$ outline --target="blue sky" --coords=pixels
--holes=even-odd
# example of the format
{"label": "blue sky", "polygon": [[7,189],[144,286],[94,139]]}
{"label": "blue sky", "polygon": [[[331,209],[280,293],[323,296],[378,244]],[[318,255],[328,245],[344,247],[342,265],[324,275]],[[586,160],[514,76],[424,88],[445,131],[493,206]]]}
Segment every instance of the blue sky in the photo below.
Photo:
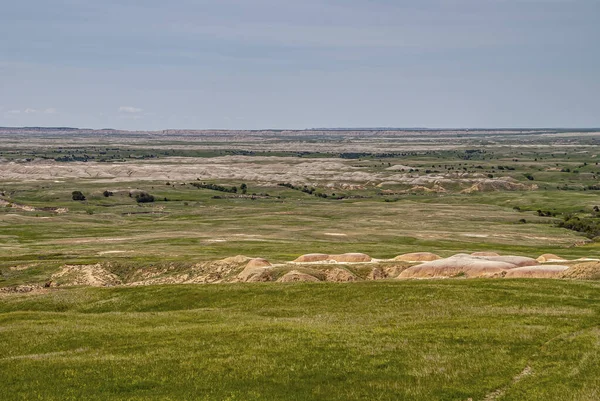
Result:
{"label": "blue sky", "polygon": [[596,0],[343,0],[193,0],[102,0],[21,0],[3,2],[0,14],[0,126],[68,126],[123,129],[214,128],[236,129],[387,126],[402,127],[600,127],[600,1]]}

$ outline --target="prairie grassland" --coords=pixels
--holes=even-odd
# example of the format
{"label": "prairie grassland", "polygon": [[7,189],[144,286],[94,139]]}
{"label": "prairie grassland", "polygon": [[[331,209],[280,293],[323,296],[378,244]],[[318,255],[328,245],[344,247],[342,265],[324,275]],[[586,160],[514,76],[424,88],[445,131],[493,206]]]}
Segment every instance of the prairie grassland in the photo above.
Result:
{"label": "prairie grassland", "polygon": [[[569,259],[600,256],[600,243],[592,235],[557,226],[565,217],[597,220],[600,137],[597,132],[474,132],[420,133],[308,132],[216,133],[196,135],[192,133],[34,133],[28,138],[0,131],[0,209],[0,288],[45,283],[65,265],[111,264],[116,275],[140,276],[167,265],[183,272],[195,264],[242,254],[281,264],[309,252],[335,253],[364,252],[375,258],[390,258],[406,252],[428,251],[447,256],[460,252],[488,251],[527,256],[554,253]],[[600,398],[599,283],[572,280],[458,279],[405,281],[384,280],[349,283],[177,285],[100,288],[44,288],[26,294],[0,293],[0,399],[67,399],[342,400],[594,400]],[[135,195],[143,191],[155,196],[152,203],[136,203]],[[72,191],[81,191],[87,200],[73,201]],[[355,265],[356,276],[366,275],[367,270]],[[218,189],[196,188],[200,182]]]}
{"label": "prairie grassland", "polygon": [[[377,258],[389,258],[405,252],[432,251],[446,257],[454,253],[486,250],[532,256],[548,252],[571,258],[597,256],[599,244],[577,232],[556,226],[563,215],[588,216],[598,204],[600,137],[597,132],[524,131],[438,132],[323,132],[172,133],[122,133],[46,134],[33,130],[25,140],[19,133],[4,133],[0,151],[0,286],[44,281],[63,264],[111,262],[127,263],[140,267],[154,263],[193,263],[241,254],[283,263],[309,252],[339,253],[363,252]],[[195,188],[191,183],[206,182],[228,188],[248,185],[246,195]],[[132,194],[142,191],[152,194],[157,200],[150,204],[137,204]],[[86,194],[85,202],[71,200],[71,193],[76,190]],[[537,210],[553,213],[554,217],[538,216]],[[349,149],[350,153],[339,153],[338,145]],[[293,147],[284,151],[278,146],[285,143]],[[305,151],[291,149],[305,144]],[[281,187],[283,182],[296,188]],[[108,190],[113,196],[102,196]]]}
{"label": "prairie grassland", "polygon": [[[1,208],[0,267],[4,269],[1,279],[6,284],[14,284],[37,273],[42,282],[63,263],[81,264],[116,261],[133,263],[182,262],[194,263],[237,255],[266,258],[273,262],[289,261],[304,253],[317,252],[330,253],[363,252],[377,258],[390,258],[402,253],[425,250],[448,256],[455,253],[488,250],[536,257],[543,253],[556,253],[569,258],[590,257],[598,248],[596,243],[573,247],[587,239],[577,233],[556,227],[550,219],[537,216],[534,211],[547,201],[556,207],[570,208],[573,197],[571,193],[522,192],[493,194],[487,193],[438,196],[416,195],[394,202],[386,202],[377,198],[336,200],[322,199],[299,192],[270,187],[259,188],[272,196],[253,200],[248,198],[214,199],[216,191],[202,190],[189,186],[139,185],[161,199],[170,199],[140,206],[128,195],[129,190],[79,182],[75,183],[44,184],[44,189],[21,187],[13,197],[15,202],[36,206],[68,207],[70,211],[62,214]],[[71,189],[77,187],[89,196],[86,202],[70,201]],[[579,194],[579,205],[595,201],[594,195]],[[9,270],[17,264],[33,264],[33,269]],[[100,194],[105,187],[116,192],[114,196],[105,198]],[[528,223],[518,223],[523,217]]]}
{"label": "prairie grassland", "polygon": [[598,283],[549,280],[450,280],[438,281],[289,284],[251,284],[98,289],[88,288],[52,290],[43,294],[6,296],[0,303],[0,368],[3,378],[0,393],[1,399],[91,399],[309,400],[314,399],[345,400],[379,399],[384,400],[480,400],[500,389],[501,400],[597,400],[600,372],[599,289]]}

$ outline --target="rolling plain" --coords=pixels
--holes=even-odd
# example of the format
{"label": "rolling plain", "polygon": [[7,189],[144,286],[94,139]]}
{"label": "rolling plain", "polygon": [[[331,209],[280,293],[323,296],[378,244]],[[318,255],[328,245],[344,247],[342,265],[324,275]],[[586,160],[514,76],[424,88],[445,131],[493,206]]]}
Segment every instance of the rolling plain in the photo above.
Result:
{"label": "rolling plain", "polygon": [[[250,400],[371,399],[394,400],[591,400],[600,399],[600,209],[600,130],[419,130],[191,131],[133,132],[100,130],[1,128],[0,133],[0,359],[1,399],[163,399]],[[398,255],[431,252],[443,261],[456,254],[507,255],[531,258],[552,254],[533,266],[562,265],[553,278],[511,278],[511,268],[478,274],[462,270],[413,279],[405,277],[422,262]]]}

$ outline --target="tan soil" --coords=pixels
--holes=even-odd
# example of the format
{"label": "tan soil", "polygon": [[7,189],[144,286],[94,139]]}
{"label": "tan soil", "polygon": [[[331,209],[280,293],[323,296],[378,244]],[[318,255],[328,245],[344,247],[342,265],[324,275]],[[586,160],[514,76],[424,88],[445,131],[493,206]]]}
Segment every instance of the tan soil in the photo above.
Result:
{"label": "tan soil", "polygon": [[239,264],[249,262],[250,258],[246,256],[242,255],[236,255],[238,256],[228,257],[223,259],[215,262],[216,263],[225,264],[223,265],[235,264]]}
{"label": "tan soil", "polygon": [[92,286],[94,287],[120,285],[121,281],[118,277],[105,268],[102,264],[95,264],[93,265],[66,265],[62,266],[59,272],[52,274],[51,279],[54,284],[68,286]]}
{"label": "tan soil", "polygon": [[526,185],[518,182],[514,180],[510,178],[494,179],[485,179],[478,182],[474,184],[470,187],[461,191],[461,193],[468,193],[488,191],[519,191],[534,190],[538,189],[537,184]]}
{"label": "tan soil", "polygon": [[246,268],[259,268],[272,267],[271,263],[267,260],[263,258],[255,258],[250,260],[246,266]]}
{"label": "tan soil", "polygon": [[405,270],[409,268],[409,266],[403,265],[393,265],[389,266],[384,266],[383,269],[383,273],[386,278],[396,278]]}
{"label": "tan soil", "polygon": [[[303,255],[297,259],[311,264],[312,270],[294,270],[281,277],[278,281],[320,281],[343,282],[363,280],[378,280],[388,278],[398,278],[505,277],[523,277],[593,279],[600,279],[600,261],[596,260],[579,263],[570,267],[559,265],[540,265],[536,259],[519,256],[489,256],[493,252],[477,252],[473,254],[458,254],[446,259],[439,259],[439,256],[428,252],[417,252],[397,256],[395,262],[376,260],[365,254],[359,253],[350,253],[338,255],[316,254]],[[50,277],[51,286],[103,286],[126,285],[132,286],[164,284],[193,284],[239,282],[260,282],[273,281],[287,264],[273,265],[267,260],[262,258],[251,258],[241,255],[220,260],[197,263],[186,267],[172,264],[138,269],[122,278],[112,273],[115,267],[110,264],[78,265],[65,265]],[[335,266],[336,263],[365,263],[356,267],[361,273],[359,277],[341,265]],[[22,292],[35,291],[37,287],[23,286],[23,288],[2,289],[0,293]],[[30,265],[8,267],[12,270],[25,270]],[[552,258],[557,255],[546,254],[541,256]],[[409,266],[413,263],[422,263],[414,266]]]}
{"label": "tan soil", "polygon": [[38,208],[26,205],[16,203],[7,201],[3,199],[0,199],[0,207],[10,207],[14,209],[31,212],[38,211],[53,212],[59,214],[63,214],[69,211],[67,208],[58,208],[54,207]]}
{"label": "tan soil", "polygon": [[471,256],[485,256],[483,257],[491,256],[495,257],[496,256],[501,256],[497,253],[493,252],[487,252],[483,251],[485,252],[477,252],[471,253]]}
{"label": "tan soil", "polygon": [[508,278],[560,278],[563,274],[569,267],[561,265],[544,265],[540,266],[532,266],[520,267],[507,271],[505,277]]}
{"label": "tan soil", "polygon": [[315,277],[305,273],[300,272],[296,270],[292,270],[281,277],[276,282],[316,282],[321,281]]}
{"label": "tan soil", "polygon": [[329,255],[327,254],[314,253],[312,254],[306,254],[301,256],[294,260],[294,262],[299,263],[309,263],[320,262],[325,261],[329,259]]}
{"label": "tan soil", "polygon": [[385,273],[379,268],[377,267],[375,268],[373,268],[367,277],[368,280],[378,280],[385,279],[386,277]]}
{"label": "tan soil", "polygon": [[239,272],[245,264],[249,263],[253,259],[243,255],[238,255],[233,257],[229,257],[221,260],[204,262],[196,264],[190,271],[181,275],[181,279],[183,283],[215,283],[226,282],[233,278],[235,274]]}
{"label": "tan soil", "polygon": [[394,165],[392,166],[387,168],[384,170],[391,171],[410,171],[411,169],[415,169],[414,167],[403,165]]}
{"label": "tan soil", "polygon": [[517,267],[513,264],[502,261],[488,260],[482,257],[476,257],[469,255],[459,254],[452,257],[424,263],[416,266],[409,267],[400,274],[397,278],[445,278],[463,276],[467,278],[476,277],[495,277],[502,276],[508,270]]}
{"label": "tan soil", "polygon": [[237,280],[244,282],[263,282],[272,280],[271,271],[271,263],[264,259],[260,258],[256,258],[250,260],[242,272],[237,275]]}
{"label": "tan soil", "polygon": [[413,253],[408,253],[397,256],[392,259],[398,261],[417,262],[421,262],[432,261],[437,260],[442,258],[438,255],[430,252],[417,252]]}
{"label": "tan soil", "polygon": [[258,271],[255,272],[248,277],[245,282],[268,282],[273,281],[272,270],[267,268],[263,268]]}
{"label": "tan soil", "polygon": [[544,255],[540,255],[536,260],[541,263],[547,262],[558,261],[565,261],[567,260],[554,254],[542,254]]}
{"label": "tan soil", "polygon": [[[204,180],[253,181],[261,186],[279,182],[287,182],[297,185],[318,185],[331,189],[338,188],[343,189],[374,187],[383,183],[395,183],[412,187],[412,192],[445,192],[448,186],[458,186],[466,192],[508,190],[531,190],[537,188],[536,184],[523,184],[509,177],[490,179],[479,173],[448,172],[436,174],[420,175],[405,168],[373,171],[357,165],[355,160],[341,160],[337,158],[323,158],[307,160],[286,157],[232,156],[208,158],[176,157],[141,160],[131,160],[125,163],[79,162],[62,163],[49,160],[39,160],[30,163],[0,162],[0,175],[6,180],[18,182],[22,181],[84,179],[111,184],[138,181],[152,181],[189,182],[200,178]],[[257,150],[264,151],[264,142],[230,144],[232,149],[239,147],[250,151],[255,145]],[[356,152],[356,143],[332,145],[335,153],[341,152],[343,148]],[[270,143],[268,147],[275,151],[280,145],[287,151],[293,151],[295,145]],[[218,149],[221,145],[195,144],[199,150]],[[388,143],[376,145],[373,150],[391,151]],[[305,152],[312,146],[303,141],[296,144]],[[422,147],[408,147],[403,143],[402,152]],[[323,149],[324,144],[314,144],[315,148]],[[154,149],[161,149],[163,145],[154,145]],[[172,150],[180,145],[168,145]],[[140,146],[128,144],[132,149]],[[190,149],[190,144],[180,148]],[[221,138],[228,142],[232,139]],[[58,142],[52,142],[55,147]]]}
{"label": "tan soil", "polygon": [[236,276],[237,280],[241,282],[265,282],[273,280],[272,274],[272,269],[267,267],[246,267],[241,273]]}
{"label": "tan soil", "polygon": [[445,192],[445,190],[441,191],[438,189],[430,188],[423,186],[417,185],[419,186],[414,186],[410,188],[407,192],[412,193],[425,192],[423,193],[438,192]]}
{"label": "tan soil", "polygon": [[357,277],[352,273],[345,269],[341,268],[334,268],[326,272],[326,281],[337,282],[347,282],[356,281]]}
{"label": "tan soil", "polygon": [[37,266],[34,264],[24,264],[26,265],[21,265],[13,266],[9,267],[9,270],[14,271],[22,271],[34,266]]}
{"label": "tan soil", "polygon": [[[243,266],[249,263],[253,259],[242,255],[234,256],[220,260],[197,263],[184,272],[174,273],[174,267],[171,266],[154,269],[141,269],[135,272],[135,274],[129,277],[127,285],[132,286],[148,285],[167,284],[201,284],[218,283],[234,281],[239,281],[236,276],[243,270]],[[254,262],[259,264],[264,262]]]}
{"label": "tan soil", "polygon": [[592,280],[600,280],[600,262],[596,261],[580,263],[571,266],[566,270],[562,273],[561,278],[575,279]]}
{"label": "tan soil", "polygon": [[32,284],[34,285],[21,285],[8,287],[4,287],[0,288],[0,295],[7,294],[17,294],[38,293],[46,291],[48,290],[43,287],[38,285]]}
{"label": "tan soil", "polygon": [[344,253],[346,254],[329,255],[329,260],[335,261],[339,263],[354,263],[369,262],[373,259],[371,257],[365,254],[361,253]]}
{"label": "tan soil", "polygon": [[535,259],[527,257],[519,256],[487,256],[482,258],[492,261],[504,262],[512,264],[518,267],[530,266],[534,266],[539,264]]}

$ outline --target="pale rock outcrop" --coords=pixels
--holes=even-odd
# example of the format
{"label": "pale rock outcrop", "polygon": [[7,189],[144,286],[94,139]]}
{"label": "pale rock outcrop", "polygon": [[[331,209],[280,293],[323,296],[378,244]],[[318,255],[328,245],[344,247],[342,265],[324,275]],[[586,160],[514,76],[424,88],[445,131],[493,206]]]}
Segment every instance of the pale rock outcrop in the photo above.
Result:
{"label": "pale rock outcrop", "polygon": [[542,265],[538,266],[530,266],[520,267],[507,271],[505,277],[508,278],[560,278],[563,274],[569,267],[562,265]]}
{"label": "pale rock outcrop", "polygon": [[315,277],[310,275],[296,270],[292,270],[281,277],[276,281],[279,282],[316,282],[321,281]]}
{"label": "pale rock outcrop", "polygon": [[397,261],[418,262],[424,262],[437,260],[442,258],[438,255],[430,252],[415,252],[413,253],[409,253],[396,256],[393,260]]}

